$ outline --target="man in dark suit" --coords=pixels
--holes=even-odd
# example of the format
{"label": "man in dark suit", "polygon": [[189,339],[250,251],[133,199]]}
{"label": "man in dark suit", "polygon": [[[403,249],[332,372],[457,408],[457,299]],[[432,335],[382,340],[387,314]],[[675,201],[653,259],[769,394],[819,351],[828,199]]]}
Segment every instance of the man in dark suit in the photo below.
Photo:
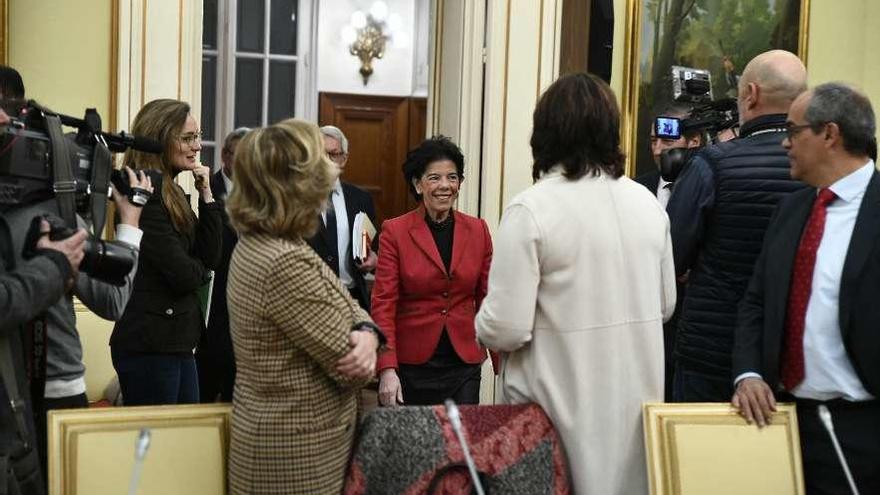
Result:
{"label": "man in dark suit", "polygon": [[861,93],[841,83],[823,84],[795,99],[787,120],[787,137],[783,142],[791,159],[791,175],[813,187],[794,193],[780,204],[766,235],[762,251],[740,309],[733,355],[733,371],[736,387],[732,401],[748,421],[766,425],[778,399],[796,402],[807,492],[811,494],[851,493],[828,433],[823,428],[816,408],[823,404],[831,411],[836,433],[860,493],[880,493],[880,361],[880,177],[870,157],[876,129],[875,118],[869,100]]}
{"label": "man in dark suit", "polygon": [[[318,232],[306,241],[337,275],[352,295],[365,310],[369,311],[370,305],[369,289],[364,276],[375,269],[377,261],[376,253],[371,248],[366,259],[359,263],[353,258],[351,236],[356,214],[363,211],[375,225],[376,221],[374,203],[369,193],[349,183],[337,179],[329,200],[328,209],[322,214]],[[332,126],[324,126],[320,128],[324,141],[325,150],[329,157],[337,166],[341,175],[344,171],[348,158],[348,140],[339,128]]]}
{"label": "man in dark suit", "polygon": [[[231,402],[236,370],[230,333],[226,291],[230,258],[238,239],[224,212],[222,236],[222,255],[220,264],[215,272],[208,323],[197,350],[196,359],[198,369],[200,398],[200,402],[215,402],[218,397],[225,402]],[[237,144],[250,129],[243,127],[234,130],[225,137],[221,154],[222,169],[213,174],[210,183],[213,196],[218,201],[225,202],[233,186],[234,166],[234,155]]]}
{"label": "man in dark suit", "polygon": [[[653,161],[656,167],[654,171],[637,176],[634,180],[645,187],[656,196],[661,205],[665,209],[673,191],[673,182],[668,181],[661,177],[660,166],[661,155],[664,150],[675,148],[699,148],[702,144],[702,134],[701,130],[683,132],[678,139],[664,138],[656,136],[655,121],[652,120],[651,131],[651,146]],[[671,401],[673,384],[674,368],[673,352],[679,313],[684,296],[685,285],[681,282],[677,282],[677,290],[676,309],[671,318],[663,324],[664,334],[665,379],[664,392],[664,400]],[[680,104],[672,104],[657,116],[662,117],[669,117],[683,119],[690,117],[691,109]]]}

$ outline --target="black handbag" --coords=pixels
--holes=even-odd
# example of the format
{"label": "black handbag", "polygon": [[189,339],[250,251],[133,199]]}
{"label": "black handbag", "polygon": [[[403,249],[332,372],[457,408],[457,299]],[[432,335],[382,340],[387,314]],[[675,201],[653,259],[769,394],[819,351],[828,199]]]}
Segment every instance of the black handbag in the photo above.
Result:
{"label": "black handbag", "polygon": [[[472,486],[472,481],[466,463],[450,463],[436,470],[434,475],[429,484],[426,493],[429,495],[436,495],[437,491],[441,482],[445,479],[446,475],[452,472],[462,472],[466,477]],[[485,495],[489,495],[489,477],[484,473],[478,470],[477,474]],[[477,495],[476,488],[471,486],[470,495]]]}

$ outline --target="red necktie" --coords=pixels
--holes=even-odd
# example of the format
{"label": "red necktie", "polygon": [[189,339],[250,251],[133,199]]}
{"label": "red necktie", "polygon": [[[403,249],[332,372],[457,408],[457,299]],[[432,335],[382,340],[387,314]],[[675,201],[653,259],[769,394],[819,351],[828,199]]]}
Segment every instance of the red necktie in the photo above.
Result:
{"label": "red necktie", "polygon": [[789,294],[785,327],[785,337],[781,363],[781,381],[786,390],[790,391],[803,381],[805,374],[803,344],[806,311],[810,296],[817,251],[824,232],[827,205],[837,197],[830,189],[820,189],[798,247],[793,270]]}

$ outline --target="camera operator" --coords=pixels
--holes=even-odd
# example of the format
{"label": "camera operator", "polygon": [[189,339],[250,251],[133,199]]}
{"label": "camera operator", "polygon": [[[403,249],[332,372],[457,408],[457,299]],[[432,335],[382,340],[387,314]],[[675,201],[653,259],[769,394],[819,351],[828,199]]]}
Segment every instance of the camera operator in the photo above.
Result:
{"label": "camera operator", "polygon": [[[698,148],[703,145],[702,131],[698,130],[682,131],[678,138],[673,138],[658,136],[655,128],[658,119],[654,118],[652,122],[650,137],[652,156],[657,170],[637,176],[634,180],[649,189],[657,198],[661,205],[665,208],[672,193],[673,183],[664,179],[661,173],[661,155],[664,150],[675,148]],[[674,118],[682,121],[690,117],[691,111],[689,107],[679,104],[672,104],[659,114],[657,118]]]}
{"label": "camera operator", "polygon": [[[678,124],[691,117],[691,108],[682,104],[673,103],[660,113],[652,122],[651,131],[651,151],[656,170],[639,176],[633,179],[645,187],[655,195],[663,208],[665,209],[672,194],[675,177],[669,175],[669,171],[663,171],[661,167],[661,156],[664,151],[675,148],[684,149],[696,149],[704,145],[703,132],[699,129],[681,130],[677,138],[671,137],[658,132],[658,127],[663,120],[669,118],[678,119]],[[684,288],[682,283],[676,283],[676,290],[677,294],[675,311],[670,319],[663,324],[664,342],[665,381],[664,388],[664,400],[671,401],[672,397],[673,359],[672,353],[681,305],[684,295]]]}
{"label": "camera operator", "polygon": [[[50,410],[88,407],[85,382],[82,345],[76,327],[76,320],[73,298],[74,294],[88,308],[102,318],[113,321],[120,318],[128,301],[137,266],[136,262],[142,233],[138,226],[142,208],[114,189],[111,193],[119,216],[119,222],[116,227],[116,241],[123,243],[130,249],[135,262],[131,270],[125,277],[124,285],[118,286],[99,280],[81,272],[77,276],[72,291],[59,298],[46,312],[44,326],[47,331],[45,386],[40,390],[34,390],[34,395],[42,393],[43,400],[34,399],[35,423],[41,461],[46,462],[46,413]],[[13,232],[14,245],[18,253],[23,249],[26,242],[24,234],[31,219],[39,215],[59,215],[58,201],[54,198],[18,209],[6,215]],[[140,171],[137,175],[126,167],[129,184],[152,193],[151,179]],[[81,227],[86,225],[82,218],[77,219]]]}
{"label": "camera operator", "polygon": [[670,219],[676,274],[688,283],[676,335],[673,395],[675,401],[692,402],[724,402],[732,395],[731,356],[738,304],[743,295],[762,245],[764,233],[777,203],[790,193],[802,188],[804,184],[790,179],[788,154],[781,144],[785,136],[786,115],[793,100],[806,89],[806,70],[801,61],[789,52],[774,50],[759,55],[749,62],[739,80],[737,103],[741,125],[739,138],[702,149],[679,177],[667,208]]}
{"label": "camera operator", "polygon": [[[41,236],[36,244],[36,256],[24,262],[18,262],[5,212],[0,217],[0,312],[3,316],[0,322],[0,440],[0,480],[4,480],[0,492],[38,494],[45,492],[40,466],[33,445],[35,436],[27,375],[26,371],[32,360],[24,352],[23,341],[32,337],[22,333],[22,326],[53,305],[72,284],[84,255],[83,250],[87,234],[83,229],[65,239],[52,242],[48,237],[50,225],[44,219],[40,225]],[[9,116],[0,109],[0,126],[9,124]]]}

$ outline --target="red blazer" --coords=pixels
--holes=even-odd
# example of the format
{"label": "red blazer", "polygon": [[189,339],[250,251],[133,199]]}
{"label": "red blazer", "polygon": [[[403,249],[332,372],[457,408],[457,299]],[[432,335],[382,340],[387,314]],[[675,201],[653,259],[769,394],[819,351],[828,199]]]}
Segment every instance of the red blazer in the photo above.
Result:
{"label": "red blazer", "polygon": [[371,310],[372,317],[387,337],[387,350],[380,355],[377,362],[377,371],[398,367],[398,363],[409,364],[426,363],[435,351],[445,324],[454,349],[462,360],[472,364],[481,363],[486,357],[486,349],[477,344],[474,323],[475,315],[487,291],[488,276],[492,254],[491,238],[486,223],[478,218],[455,212],[452,257],[448,276],[428,226],[424,220],[425,210],[420,208],[383,223],[380,239]]}

